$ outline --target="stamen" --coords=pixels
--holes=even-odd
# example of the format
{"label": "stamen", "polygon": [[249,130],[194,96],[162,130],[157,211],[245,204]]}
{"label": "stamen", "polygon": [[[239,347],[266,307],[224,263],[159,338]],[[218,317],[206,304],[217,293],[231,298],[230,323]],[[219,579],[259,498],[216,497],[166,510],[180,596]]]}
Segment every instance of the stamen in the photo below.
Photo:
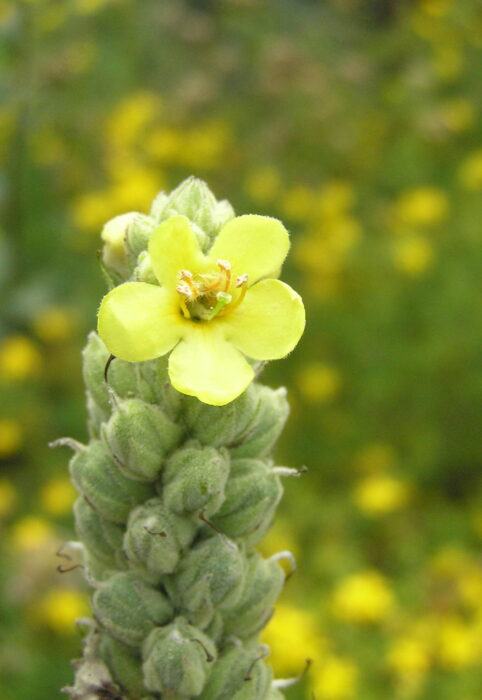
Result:
{"label": "stamen", "polygon": [[179,300],[181,309],[185,318],[190,319],[191,315],[187,307],[186,299],[191,296],[191,291],[189,285],[182,283],[176,286],[176,290],[180,296]]}
{"label": "stamen", "polygon": [[220,259],[217,262],[219,268],[224,272],[225,276],[225,282],[224,291],[227,292],[231,283],[231,265],[229,261]]}
{"label": "stamen", "polygon": [[237,277],[235,286],[241,290],[239,295],[235,302],[230,305],[230,311],[238,307],[243,301],[247,291],[247,286],[248,276],[249,275],[245,274]]}

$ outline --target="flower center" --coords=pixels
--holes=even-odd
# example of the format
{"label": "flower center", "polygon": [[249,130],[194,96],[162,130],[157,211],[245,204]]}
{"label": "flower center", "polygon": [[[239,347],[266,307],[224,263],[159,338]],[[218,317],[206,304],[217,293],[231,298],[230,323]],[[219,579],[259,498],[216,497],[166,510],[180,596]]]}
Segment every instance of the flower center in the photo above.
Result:
{"label": "flower center", "polygon": [[201,274],[194,274],[188,270],[181,270],[178,274],[179,283],[176,287],[179,297],[181,311],[185,318],[197,321],[209,321],[215,317],[223,315],[237,307],[243,300],[247,290],[248,275],[246,274],[237,277],[233,287],[232,281],[231,264],[225,260],[217,260],[218,271]]}

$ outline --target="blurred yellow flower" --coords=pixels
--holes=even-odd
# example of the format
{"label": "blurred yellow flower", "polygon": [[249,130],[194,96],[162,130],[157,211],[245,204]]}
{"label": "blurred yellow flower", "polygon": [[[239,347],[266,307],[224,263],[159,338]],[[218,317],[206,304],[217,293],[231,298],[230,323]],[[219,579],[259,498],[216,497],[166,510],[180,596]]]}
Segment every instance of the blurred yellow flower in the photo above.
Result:
{"label": "blurred yellow flower", "polygon": [[370,443],[361,448],[356,455],[354,461],[355,468],[361,472],[369,473],[372,472],[379,472],[387,470],[395,465],[395,453],[393,447],[385,443]]}
{"label": "blurred yellow flower", "polygon": [[373,623],[384,620],[392,611],[394,604],[394,597],[387,581],[378,571],[368,570],[350,576],[340,581],[334,590],[331,601],[331,610],[336,617],[347,622],[360,624]]}
{"label": "blurred yellow flower", "polygon": [[95,191],[93,192],[87,192],[81,195],[73,202],[72,209],[72,217],[76,226],[83,230],[93,231],[98,232],[102,227],[104,222],[112,218],[121,211],[116,209],[117,203],[112,201],[111,197],[107,196],[107,193],[102,191]]}
{"label": "blurred yellow flower", "polygon": [[0,418],[0,458],[3,459],[11,457],[18,452],[22,444],[22,431],[20,423],[17,420],[9,418]]}
{"label": "blurred yellow flower", "polygon": [[295,185],[285,191],[281,198],[282,211],[288,218],[302,221],[308,219],[312,214],[317,201],[316,196],[313,190],[303,185]]}
{"label": "blurred yellow flower", "polygon": [[11,532],[11,543],[17,549],[26,552],[43,549],[52,544],[55,540],[55,534],[50,524],[44,519],[34,516],[26,516],[15,523]]}
{"label": "blurred yellow flower", "polygon": [[130,148],[135,144],[143,139],[146,134],[146,129],[160,114],[162,107],[162,100],[154,93],[143,91],[136,92],[121,100],[114,108],[106,121],[104,129],[106,137],[111,148],[118,148],[123,152]]}
{"label": "blurred yellow flower", "polygon": [[456,42],[445,42],[444,44],[434,47],[434,51],[432,64],[435,75],[442,80],[447,81],[452,81],[460,76],[465,66],[465,57],[461,46]]}
{"label": "blurred yellow flower", "polygon": [[322,636],[314,619],[308,612],[291,604],[281,603],[276,608],[274,615],[262,634],[262,642],[267,644],[271,649],[270,659],[278,676],[302,673],[307,658],[311,658],[315,662],[314,667],[318,664],[326,647],[326,641]]}
{"label": "blurred yellow flower", "polygon": [[406,484],[401,480],[391,476],[383,474],[376,474],[367,477],[359,481],[353,492],[353,500],[358,507],[365,515],[375,517],[382,516],[400,509],[407,503],[409,496],[409,490]]}
{"label": "blurred yellow flower", "polygon": [[307,364],[298,372],[297,379],[297,385],[299,390],[303,397],[309,401],[317,403],[317,402],[326,403],[334,399],[339,393],[342,383],[341,375],[335,367],[321,362],[312,362]]}
{"label": "blurred yellow flower", "polygon": [[417,276],[423,274],[433,264],[434,253],[431,244],[424,238],[418,235],[407,235],[394,241],[393,248],[393,258],[395,266],[402,272],[410,276]]}
{"label": "blurred yellow flower", "polygon": [[179,155],[184,151],[184,140],[182,131],[171,126],[163,125],[153,130],[147,135],[145,143],[146,152],[154,158],[167,163],[174,163],[179,160]]}
{"label": "blurred yellow flower", "polygon": [[72,337],[75,327],[74,310],[69,308],[52,306],[53,307],[47,307],[38,312],[33,319],[32,326],[34,332],[40,340],[51,344],[62,343],[68,340]]}
{"label": "blurred yellow flower", "polygon": [[40,494],[40,502],[43,509],[47,512],[53,515],[62,515],[69,512],[76,496],[75,490],[67,476],[61,476],[48,481],[42,488]]}
{"label": "blurred yellow flower", "polygon": [[27,379],[39,373],[42,365],[41,356],[35,344],[27,336],[21,335],[13,335],[6,338],[0,345],[0,378],[11,381],[19,381]]}
{"label": "blurred yellow flower", "polygon": [[444,668],[451,670],[457,670],[477,663],[482,660],[482,644],[479,631],[457,616],[454,615],[441,620],[436,631],[436,654],[439,664]]}
{"label": "blurred yellow flower", "polygon": [[17,491],[11,482],[8,479],[4,478],[0,480],[0,518],[10,515],[17,501]]}
{"label": "blurred yellow flower", "polygon": [[447,14],[453,6],[453,0],[419,0],[419,6],[422,11],[428,14],[433,17],[441,17]]}
{"label": "blurred yellow flower", "polygon": [[89,600],[87,595],[79,591],[71,589],[55,588],[47,592],[43,598],[38,601],[35,608],[34,617],[35,621],[44,625],[59,634],[67,634],[76,632],[75,623],[77,619],[84,617],[90,614],[90,609]]}
{"label": "blurred yellow flower", "polygon": [[314,664],[311,671],[312,677],[312,688],[316,700],[347,700],[356,696],[357,690],[358,669],[354,663],[347,659],[333,655],[329,655],[323,659],[319,665]]}
{"label": "blurred yellow flower", "polygon": [[323,185],[314,204],[315,214],[325,219],[338,217],[344,215],[353,205],[355,201],[355,190],[350,182],[339,180],[335,180],[327,182]]}
{"label": "blurred yellow flower", "polygon": [[449,206],[448,199],[446,193],[439,189],[429,186],[422,186],[405,191],[401,194],[395,204],[394,212],[397,220],[404,225],[418,227],[428,227],[439,224],[447,217]]}
{"label": "blurred yellow flower", "polygon": [[465,98],[457,98],[448,101],[443,104],[441,108],[441,120],[445,127],[451,131],[456,132],[464,131],[472,126],[475,121],[476,114],[474,105]]}
{"label": "blurred yellow flower", "polygon": [[270,202],[276,197],[280,189],[281,181],[278,171],[273,167],[266,166],[258,168],[249,173],[245,180],[244,187],[245,191],[254,202],[259,203]]}
{"label": "blurred yellow flower", "polygon": [[430,650],[427,645],[423,641],[411,636],[403,636],[394,640],[387,653],[387,662],[389,666],[395,674],[402,678],[409,678],[424,676],[430,668]]}
{"label": "blurred yellow flower", "polygon": [[477,191],[482,190],[482,149],[480,149],[471,154],[461,165],[459,171],[459,179],[462,185],[468,189]]}
{"label": "blurred yellow flower", "polygon": [[229,150],[232,144],[232,139],[229,125],[223,122],[218,121],[202,124],[190,129],[184,134],[183,143],[183,149],[179,156],[179,162],[189,169],[193,171],[208,169],[214,169],[223,164],[228,156]]}

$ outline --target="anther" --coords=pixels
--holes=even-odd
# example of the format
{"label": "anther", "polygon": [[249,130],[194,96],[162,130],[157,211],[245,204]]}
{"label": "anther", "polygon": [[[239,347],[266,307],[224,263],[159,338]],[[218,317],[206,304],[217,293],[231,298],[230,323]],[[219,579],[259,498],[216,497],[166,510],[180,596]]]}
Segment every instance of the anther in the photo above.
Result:
{"label": "anther", "polygon": [[248,282],[248,275],[246,272],[245,274],[241,275],[236,278],[236,282],[235,284],[236,288],[240,288]]}
{"label": "anther", "polygon": [[178,273],[178,277],[180,280],[191,279],[192,279],[193,275],[192,274],[189,270],[182,270]]}

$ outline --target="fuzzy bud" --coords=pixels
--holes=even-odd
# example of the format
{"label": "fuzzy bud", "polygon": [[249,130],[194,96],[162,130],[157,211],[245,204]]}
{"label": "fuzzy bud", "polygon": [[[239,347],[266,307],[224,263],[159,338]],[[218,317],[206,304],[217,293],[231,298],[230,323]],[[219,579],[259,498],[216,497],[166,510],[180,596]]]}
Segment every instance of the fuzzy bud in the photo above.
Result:
{"label": "fuzzy bud", "polygon": [[76,533],[87,549],[89,554],[93,555],[96,559],[107,567],[116,568],[122,568],[126,566],[126,560],[122,551],[123,529],[120,525],[104,519],[82,498],[78,498],[74,505],[74,513]]}
{"label": "fuzzy bud", "polygon": [[130,563],[142,571],[147,572],[150,578],[156,583],[162,576],[173,572],[177,565],[184,549],[188,546],[194,537],[196,526],[188,519],[180,517],[166,508],[161,500],[154,498],[133,510],[130,516],[124,539],[124,548]]}
{"label": "fuzzy bud", "polygon": [[100,440],[94,440],[86,447],[79,450],[72,458],[70,464],[70,474],[75,487],[101,516],[114,522],[126,522],[130,512],[134,506],[146,500],[152,493],[150,485],[128,479],[120,473],[119,468],[110,455],[105,445]]}
{"label": "fuzzy bud", "polygon": [[197,444],[177,450],[167,461],[164,469],[163,492],[165,502],[169,509],[177,513],[187,513],[202,509],[208,514],[216,512],[224,499],[224,489],[229,472],[229,454],[226,449],[217,450],[212,447],[202,447]]}
{"label": "fuzzy bud", "polygon": [[232,700],[233,698],[247,700],[266,700],[272,676],[271,669],[264,664],[262,660],[266,654],[264,650],[259,648],[247,649],[240,647],[233,647],[223,654],[216,662],[213,667],[212,672],[204,689],[198,700]]}
{"label": "fuzzy bud", "polygon": [[224,632],[227,636],[232,635],[241,639],[247,639],[261,630],[269,619],[272,613],[274,604],[282,589],[285,579],[284,571],[274,559],[264,559],[258,552],[254,552],[248,557],[246,578],[240,601],[224,618]]}
{"label": "fuzzy bud", "polygon": [[101,584],[93,596],[93,608],[96,616],[102,626],[114,637],[119,641],[129,646],[135,647],[140,645],[144,639],[155,626],[167,624],[173,617],[173,608],[167,597],[160,591],[147,584],[142,577],[133,572],[120,572]]}
{"label": "fuzzy bud", "polygon": [[206,445],[217,447],[223,446],[230,447],[241,443],[256,415],[258,404],[258,393],[259,387],[251,384],[246,391],[239,397],[225,406],[218,407],[205,404],[194,398],[185,396],[183,400],[184,416],[189,433],[196,439]]}
{"label": "fuzzy bud", "polygon": [[258,384],[257,391],[257,399],[258,403],[255,418],[248,432],[238,444],[233,446],[232,457],[264,457],[269,455],[285,424],[289,413],[289,405],[286,398],[286,391],[283,387],[276,390]]}
{"label": "fuzzy bud", "polygon": [[183,558],[176,573],[168,584],[171,594],[189,619],[204,628],[212,621],[215,607],[219,610],[226,610],[232,607],[239,601],[245,577],[245,559],[237,546],[222,536],[215,535],[195,545]]}
{"label": "fuzzy bud", "polygon": [[249,459],[232,460],[230,477],[225,490],[225,499],[220,509],[211,520],[226,536],[236,538],[249,536],[248,541],[250,547],[261,539],[270,526],[276,507],[280,500],[283,492],[279,477],[274,474],[271,467],[259,460]]}
{"label": "fuzzy bud", "polygon": [[172,450],[179,441],[182,431],[159,407],[147,403],[137,398],[132,398],[118,401],[115,409],[108,423],[102,427],[102,436],[115,458],[121,472],[128,478],[143,481],[153,481],[157,479],[167,453]]}
{"label": "fuzzy bud", "polygon": [[[104,378],[105,368],[110,355],[102,340],[95,332],[90,332],[87,344],[83,351],[83,374],[86,387],[93,401],[103,413],[103,420],[107,419],[111,410],[111,403],[108,388]],[[118,397],[122,397],[135,392],[137,384],[135,364],[117,359],[110,364],[108,376],[109,385]]]}
{"label": "fuzzy bud", "polygon": [[197,236],[201,247],[206,251],[213,239],[227,222],[235,216],[234,211],[230,204],[225,200],[218,201],[205,183],[197,178],[191,177],[182,182],[168,197],[162,195],[155,199],[151,213],[160,222],[165,220],[174,215],[185,215],[190,221],[191,225]]}
{"label": "fuzzy bud", "polygon": [[198,629],[188,624],[183,618],[179,616],[174,622],[167,626],[154,629],[147,638],[143,646],[143,659],[144,683],[150,691],[161,693],[167,697],[183,699],[197,696],[201,693],[210,672],[210,668],[216,657],[216,649],[212,641]]}
{"label": "fuzzy bud", "polygon": [[125,242],[129,258],[135,263],[139,254],[143,251],[147,249],[149,240],[156,226],[156,222],[152,217],[142,214],[136,214],[129,223],[127,229]]}
{"label": "fuzzy bud", "polygon": [[101,234],[101,238],[103,242],[102,261],[105,267],[109,273],[113,273],[118,280],[126,279],[129,275],[129,269],[126,246],[126,241],[128,228],[138,215],[135,211],[117,216],[107,222],[104,226]]}
{"label": "fuzzy bud", "polygon": [[114,680],[129,697],[132,700],[138,700],[145,696],[146,690],[143,684],[143,677],[141,665],[141,655],[139,649],[130,647],[113,638],[107,634],[103,634],[99,644],[99,654],[109,668]]}

